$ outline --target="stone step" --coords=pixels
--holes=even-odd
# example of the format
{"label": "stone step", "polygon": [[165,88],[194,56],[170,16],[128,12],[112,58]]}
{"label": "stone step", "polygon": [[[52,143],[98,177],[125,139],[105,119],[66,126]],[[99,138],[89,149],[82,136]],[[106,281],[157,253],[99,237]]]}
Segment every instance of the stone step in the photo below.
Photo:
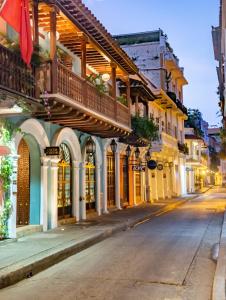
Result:
{"label": "stone step", "polygon": [[42,232],[43,230],[43,226],[41,225],[26,225],[28,226],[24,226],[18,227],[16,229],[16,235],[17,239],[20,238],[30,235],[37,232]]}

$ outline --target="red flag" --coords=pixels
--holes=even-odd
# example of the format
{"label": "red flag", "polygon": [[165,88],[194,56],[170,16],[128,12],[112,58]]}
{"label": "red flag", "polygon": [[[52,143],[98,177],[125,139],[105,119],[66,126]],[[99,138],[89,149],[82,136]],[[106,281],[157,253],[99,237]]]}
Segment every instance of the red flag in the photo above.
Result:
{"label": "red flag", "polygon": [[30,65],[31,56],[33,51],[33,46],[32,42],[31,29],[29,13],[29,7],[28,0],[6,0],[1,11],[0,10],[0,15],[10,26],[14,28],[14,30],[18,32],[20,36],[20,43],[21,55],[23,59],[26,63],[28,65]]}

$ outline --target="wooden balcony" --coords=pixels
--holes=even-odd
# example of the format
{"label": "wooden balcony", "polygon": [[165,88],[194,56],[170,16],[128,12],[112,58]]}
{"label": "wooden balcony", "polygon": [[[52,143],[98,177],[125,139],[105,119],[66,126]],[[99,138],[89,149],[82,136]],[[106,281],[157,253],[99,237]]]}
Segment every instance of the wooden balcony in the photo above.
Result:
{"label": "wooden balcony", "polygon": [[130,131],[130,111],[128,107],[122,104],[107,94],[101,93],[91,83],[75,74],[62,64],[58,63],[55,66],[51,63],[47,63],[41,67],[40,72],[41,97],[47,97],[52,108],[51,111],[51,116],[49,119],[45,113],[46,112],[39,112],[36,116],[57,124],[73,128],[103,137],[118,137],[127,135]]}
{"label": "wooden balcony", "polygon": [[26,64],[22,60],[18,54],[12,51],[1,45],[0,46],[0,83],[1,97],[3,96],[14,99],[15,102],[18,97],[20,97],[28,99],[35,100],[35,70],[33,65],[31,68],[27,68]]}

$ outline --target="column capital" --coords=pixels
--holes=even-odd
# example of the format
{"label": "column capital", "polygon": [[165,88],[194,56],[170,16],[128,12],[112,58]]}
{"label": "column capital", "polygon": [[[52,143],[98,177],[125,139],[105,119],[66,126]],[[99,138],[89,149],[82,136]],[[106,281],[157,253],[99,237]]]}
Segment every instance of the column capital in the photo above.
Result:
{"label": "column capital", "polygon": [[41,166],[44,167],[44,166],[47,167],[50,160],[50,158],[45,156],[41,156],[43,157],[40,157],[41,162]]}
{"label": "column capital", "polygon": [[80,167],[80,163],[82,162],[74,160],[72,162],[73,168],[79,168]]}
{"label": "column capital", "polygon": [[57,158],[53,159],[50,159],[50,167],[53,168],[58,168],[58,164],[60,160],[59,158],[55,159]]}

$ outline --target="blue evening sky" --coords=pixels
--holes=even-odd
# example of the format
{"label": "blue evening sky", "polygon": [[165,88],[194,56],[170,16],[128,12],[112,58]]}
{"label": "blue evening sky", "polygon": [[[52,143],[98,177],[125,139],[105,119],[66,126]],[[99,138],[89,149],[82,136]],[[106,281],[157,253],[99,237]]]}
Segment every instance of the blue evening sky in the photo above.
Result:
{"label": "blue evening sky", "polygon": [[211,125],[220,123],[220,118],[216,115],[219,110],[218,105],[217,85],[216,64],[214,60],[211,33],[211,25],[218,26],[219,4],[219,0],[83,0],[85,4],[89,7],[94,14],[103,24],[111,34],[118,34],[147,31],[161,28],[167,34],[169,42],[180,60],[180,65],[185,68],[185,76],[190,84],[184,88],[184,103],[187,107],[198,108],[203,114],[204,119]]}

